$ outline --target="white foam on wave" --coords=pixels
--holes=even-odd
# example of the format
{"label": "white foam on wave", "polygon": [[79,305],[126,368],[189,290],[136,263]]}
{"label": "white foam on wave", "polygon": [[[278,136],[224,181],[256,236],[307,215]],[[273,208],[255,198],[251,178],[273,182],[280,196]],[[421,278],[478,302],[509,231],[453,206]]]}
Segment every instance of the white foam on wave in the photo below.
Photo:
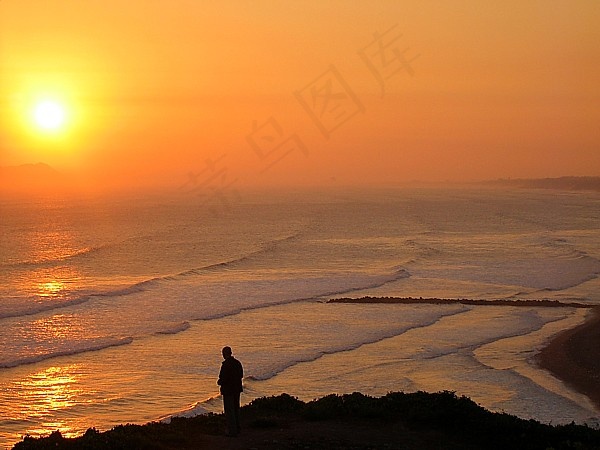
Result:
{"label": "white foam on wave", "polygon": [[511,370],[520,375],[531,380],[535,383],[548,391],[566,398],[576,403],[584,405],[591,410],[595,409],[594,404],[583,395],[566,388],[563,382],[559,381],[551,374],[545,370],[540,370],[537,366],[537,354],[551,338],[563,330],[573,328],[583,323],[589,311],[581,309],[559,309],[561,310],[545,309],[537,312],[546,317],[544,325],[525,334],[520,333],[482,344],[474,352],[475,357],[483,364],[497,370]]}
{"label": "white foam on wave", "polygon": [[[28,296],[18,297],[5,295],[1,298],[0,307],[0,319],[32,315],[47,311],[56,310],[86,302],[92,297],[122,297],[154,289],[164,284],[171,284],[186,277],[211,273],[227,270],[261,255],[267,254],[277,248],[281,244],[293,241],[299,237],[298,232],[290,235],[275,239],[256,245],[254,249],[246,253],[227,260],[212,263],[202,266],[172,274],[161,275],[126,284],[121,281],[117,286],[111,276],[111,282],[99,287],[99,280],[87,280],[91,284],[86,289],[77,291],[64,291],[65,298],[53,298],[51,302],[37,296]],[[140,237],[130,238],[120,243],[103,245],[98,247],[83,249],[65,257],[25,263],[17,265],[22,267],[42,265],[50,267],[56,263],[63,263],[73,258],[90,254],[102,250],[117,248],[124,242],[147,239],[147,237]]]}
{"label": "white foam on wave", "polygon": [[178,324],[176,324],[171,328],[158,331],[156,334],[161,335],[176,334],[184,331],[190,328],[190,323],[186,321],[185,321]]}
{"label": "white foam on wave", "polygon": [[[222,397],[219,393],[218,395],[213,395],[201,401],[195,402],[187,407],[179,411],[159,417],[158,421],[165,423],[170,423],[173,418],[189,418],[210,413],[218,413],[222,411]],[[248,391],[248,379],[244,377],[244,392]]]}
{"label": "white foam on wave", "polygon": [[[128,289],[126,295],[117,297],[111,294],[92,297],[63,307],[61,311],[41,310],[36,315],[5,320],[0,331],[0,340],[9,343],[0,350],[0,360],[29,362],[33,358],[37,360],[61,355],[75,347],[85,351],[86,346],[80,346],[82,330],[92,331],[100,347],[109,336],[130,336],[137,338],[154,334],[173,334],[187,331],[192,320],[211,320],[238,314],[243,311],[300,301],[340,292],[345,292],[384,284],[409,275],[404,271],[398,268],[386,274],[353,273],[286,278],[239,279],[235,273],[226,272],[215,278],[211,275],[196,275],[154,285],[150,291],[137,285]],[[24,336],[22,330],[28,328],[38,330],[50,325],[62,333],[62,340],[55,340],[40,331]],[[93,349],[94,345],[86,344]]]}
{"label": "white foam on wave", "polygon": [[447,235],[434,238],[422,236],[420,246],[433,246],[439,250],[435,257],[422,259],[409,266],[409,270],[418,278],[425,278],[484,283],[539,290],[558,291],[579,285],[597,277],[600,273],[600,261],[577,248],[565,238],[557,237],[548,237],[546,232],[504,235],[483,235],[475,236]]}
{"label": "white foam on wave", "polygon": [[0,267],[4,267],[8,269],[17,269],[21,268],[28,269],[32,267],[40,267],[52,265],[59,262],[65,262],[100,250],[105,246],[98,246],[96,247],[84,247],[63,255],[56,257],[45,257],[37,259],[23,260],[10,260],[6,262],[0,262]]}
{"label": "white foam on wave", "polygon": [[286,370],[299,364],[313,362],[325,356],[339,353],[350,352],[365,345],[379,342],[395,336],[401,335],[413,329],[424,328],[431,326],[443,318],[457,314],[464,314],[469,308],[459,306],[458,308],[440,309],[434,313],[428,312],[426,316],[406,314],[412,318],[405,322],[399,322],[397,327],[384,327],[378,332],[374,332],[366,336],[360,334],[354,338],[348,338],[343,342],[337,342],[331,339],[323,348],[315,347],[306,351],[302,354],[289,354],[287,361],[274,361],[268,366],[256,369],[254,373],[248,376],[247,379],[253,381],[264,381],[274,377]]}
{"label": "white foam on wave", "polygon": [[[230,337],[229,341],[245,361],[245,372],[247,380],[262,381],[267,380],[294,366],[317,360],[329,354],[351,351],[366,344],[380,341],[389,337],[405,333],[411,329],[431,326],[443,317],[464,313],[470,309],[462,305],[435,306],[427,305],[410,305],[398,308],[389,308],[389,305],[355,305],[312,303],[294,303],[260,310],[247,311],[236,317],[228,317],[215,321],[201,322],[194,324],[184,338],[194,340],[193,335],[211,336],[215,341],[224,340],[224,331],[235,329],[236,333]],[[302,317],[302,321],[295,326],[298,316]],[[243,343],[253,342],[250,348]]]}
{"label": "white foam on wave", "polygon": [[[308,362],[291,366],[270,379],[252,381],[253,390],[259,395],[271,395],[281,392],[292,392],[305,400],[333,392],[346,393],[357,390],[374,395],[382,395],[391,390],[426,391],[452,390],[470,397],[484,407],[546,422],[567,423],[573,420],[582,423],[598,420],[594,407],[563,385],[551,391],[532,374],[541,372],[527,360],[531,353],[532,336],[547,334],[549,329],[561,329],[561,321],[573,311],[568,308],[528,308],[475,306],[461,314],[448,315],[428,326],[416,327],[396,336],[360,346],[353,351],[333,353]],[[481,364],[484,350],[489,353],[493,350],[494,364]],[[406,305],[387,305],[387,311],[391,314],[397,309],[403,309]],[[521,367],[527,368],[531,373],[522,372]],[[519,340],[522,345],[513,346]]]}
{"label": "white foam on wave", "polygon": [[78,343],[72,344],[72,346],[58,350],[51,350],[46,352],[46,353],[13,359],[8,359],[7,356],[0,360],[0,368],[10,368],[28,364],[32,364],[53,358],[64,356],[75,355],[88,352],[92,352],[102,350],[107,348],[121,346],[133,343],[133,337],[126,337],[112,340],[101,339],[90,342]]}
{"label": "white foam on wave", "polygon": [[0,306],[0,320],[4,319],[24,316],[28,316],[76,305],[87,302],[91,298],[87,295],[71,299],[63,299],[48,301],[40,301],[36,298],[2,298],[2,303]]}

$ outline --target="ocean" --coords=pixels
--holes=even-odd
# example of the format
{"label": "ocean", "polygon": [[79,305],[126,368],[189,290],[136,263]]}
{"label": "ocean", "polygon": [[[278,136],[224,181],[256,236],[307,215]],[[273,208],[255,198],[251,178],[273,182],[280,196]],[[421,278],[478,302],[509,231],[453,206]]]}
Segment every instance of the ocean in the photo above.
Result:
{"label": "ocean", "polygon": [[468,396],[486,408],[554,424],[574,422],[598,425],[600,413],[589,400],[535,365],[534,355],[555,334],[584,322],[588,309],[568,307],[443,304],[361,304],[327,303],[328,299],[342,297],[389,296],[439,298],[555,300],[600,305],[600,193],[471,188],[410,188],[248,193],[221,210],[210,208],[196,196],[188,194],[81,198],[0,199],[0,446],[9,447],[25,435],[39,436],[59,429],[66,437],[80,434],[90,427],[105,430],[122,423],[139,423],[222,409],[216,382],[223,345],[230,345],[245,369],[243,402],[284,392],[307,401],[330,393],[360,392],[377,396],[392,391],[451,391]]}

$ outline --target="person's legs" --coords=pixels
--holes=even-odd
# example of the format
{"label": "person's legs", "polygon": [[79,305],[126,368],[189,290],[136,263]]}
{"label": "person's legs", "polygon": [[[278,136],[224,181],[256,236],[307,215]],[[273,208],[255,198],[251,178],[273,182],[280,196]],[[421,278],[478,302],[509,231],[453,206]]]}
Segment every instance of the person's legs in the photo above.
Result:
{"label": "person's legs", "polygon": [[[226,418],[228,434],[230,436],[236,436],[239,431],[239,394],[237,395],[223,395],[224,412]],[[236,396],[238,400],[236,401]],[[236,404],[238,405],[236,409]]]}
{"label": "person's legs", "polygon": [[235,416],[236,430],[238,435],[241,431],[240,412],[240,393],[238,393],[233,396],[234,398],[235,405],[234,409],[235,413],[234,415]]}

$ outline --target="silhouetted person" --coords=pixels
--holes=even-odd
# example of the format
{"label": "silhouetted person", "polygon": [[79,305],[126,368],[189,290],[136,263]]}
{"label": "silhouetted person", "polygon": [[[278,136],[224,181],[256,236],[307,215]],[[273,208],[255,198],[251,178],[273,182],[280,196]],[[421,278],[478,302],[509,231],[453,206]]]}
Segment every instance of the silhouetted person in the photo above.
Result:
{"label": "silhouetted person", "polygon": [[240,395],[243,390],[242,384],[243,372],[242,364],[232,356],[232,352],[231,347],[227,346],[222,349],[223,360],[217,383],[220,387],[220,391],[223,397],[224,411],[226,418],[228,431],[227,436],[237,436],[240,431]]}

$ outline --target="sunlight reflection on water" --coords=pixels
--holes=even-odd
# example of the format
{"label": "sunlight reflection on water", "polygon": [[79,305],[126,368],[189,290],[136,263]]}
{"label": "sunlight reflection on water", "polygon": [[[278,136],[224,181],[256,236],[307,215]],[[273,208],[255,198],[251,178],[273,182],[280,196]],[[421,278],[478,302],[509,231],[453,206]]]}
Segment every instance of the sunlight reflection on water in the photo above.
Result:
{"label": "sunlight reflection on water", "polygon": [[82,390],[79,386],[80,382],[80,371],[77,364],[62,366],[53,366],[29,375],[21,381],[16,381],[6,388],[4,395],[6,399],[19,397],[18,403],[10,402],[5,404],[18,404],[18,408],[2,410],[2,414],[6,420],[15,421],[26,421],[32,418],[38,419],[38,426],[27,429],[31,436],[47,434],[49,430],[59,430],[65,437],[74,436],[77,430],[81,427],[76,418],[70,418],[67,426],[67,420],[57,420],[56,411],[65,411],[81,402]]}
{"label": "sunlight reflection on water", "polygon": [[54,297],[58,296],[65,286],[62,282],[55,280],[47,282],[38,284],[38,295],[42,297]]}

